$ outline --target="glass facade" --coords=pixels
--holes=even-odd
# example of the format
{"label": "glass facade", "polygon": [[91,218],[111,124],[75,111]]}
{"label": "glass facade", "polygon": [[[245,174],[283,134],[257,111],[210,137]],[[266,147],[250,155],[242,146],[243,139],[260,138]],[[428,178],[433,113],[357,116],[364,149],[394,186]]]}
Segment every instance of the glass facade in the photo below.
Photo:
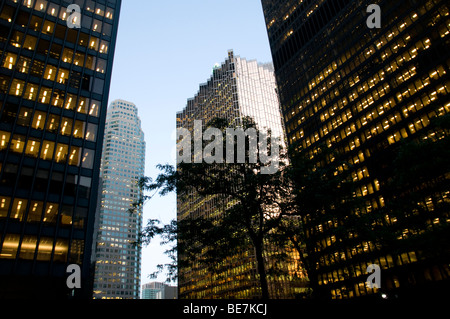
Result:
{"label": "glass facade", "polygon": [[[67,28],[68,15],[67,7],[73,1],[20,0],[5,0],[0,3],[0,235],[0,297],[35,297],[64,298],[70,295],[89,297],[92,292],[92,279],[90,262],[102,143],[107,101],[121,0],[98,1],[74,0],[81,8],[81,28]],[[82,288],[70,292],[66,286],[66,269],[69,264],[81,265]]]}
{"label": "glass facade", "polygon": [[[401,223],[383,210],[392,195],[384,189],[389,180],[389,167],[401,140],[437,140],[442,133],[430,128],[430,121],[450,113],[449,92],[450,57],[449,52],[450,31],[448,2],[438,0],[416,1],[303,1],[262,0],[263,7],[279,90],[283,116],[289,144],[299,143],[299,150],[313,159],[322,143],[338,151],[346,162],[351,164],[353,180],[357,188],[355,195],[365,202],[365,208],[357,214],[381,214],[378,223],[403,230],[398,242],[424,232],[442,227],[450,222],[448,209],[441,212],[434,208],[450,202],[450,190],[445,181],[448,177],[432,181],[417,201],[426,211],[420,224],[411,224],[408,212]],[[386,291],[397,291],[405,287],[430,287],[429,284],[450,279],[449,255],[430,256],[413,247],[396,251],[382,249],[372,241],[359,239],[351,233],[346,222],[330,216],[321,219],[307,215],[304,220],[314,252],[313,258],[317,261],[317,282],[330,297],[337,299],[372,295],[379,290],[370,288],[364,283],[367,277],[366,270],[369,264],[378,264],[383,271],[382,288]],[[369,29],[365,23],[369,15],[365,10],[373,2],[381,7],[381,29]],[[348,231],[343,237],[339,235],[337,228],[347,227]],[[348,212],[350,217],[357,212]]]}
{"label": "glass facade", "polygon": [[[227,60],[221,65],[214,68],[212,77],[205,84],[201,85],[199,91],[195,97],[188,100],[187,105],[183,111],[177,114],[177,127],[193,130],[194,120],[202,120],[203,126],[216,117],[225,118],[232,122],[239,124],[242,118],[246,116],[252,117],[260,128],[271,129],[273,134],[280,137],[284,142],[284,131],[282,123],[272,64],[260,64],[254,60],[250,61],[236,56],[230,50]],[[220,265],[220,271],[214,273],[208,270],[205,265],[193,262],[192,266],[179,268],[179,276],[178,281],[180,298],[208,299],[229,298],[243,299],[248,298],[258,298],[261,294],[257,278],[256,261],[253,250],[250,249],[238,252]],[[177,215],[179,220],[196,217],[220,218],[226,207],[233,204],[228,200],[217,195],[206,197],[201,197],[194,191],[186,198],[177,196]],[[288,275],[281,284],[282,278],[268,277],[270,293],[273,298],[291,298],[293,293],[288,284]],[[270,260],[270,256],[273,252],[267,243],[266,259]]]}
{"label": "glass facade", "polygon": [[133,103],[121,100],[117,100],[112,102],[108,108],[103,149],[101,172],[101,195],[99,195],[98,222],[96,238],[94,294],[94,299],[138,299],[140,295],[141,251],[139,245],[134,245],[138,240],[142,225],[142,206],[138,209],[136,213],[130,214],[131,205],[142,197],[142,193],[138,185],[139,180],[144,176],[145,162],[145,143],[137,108]]}

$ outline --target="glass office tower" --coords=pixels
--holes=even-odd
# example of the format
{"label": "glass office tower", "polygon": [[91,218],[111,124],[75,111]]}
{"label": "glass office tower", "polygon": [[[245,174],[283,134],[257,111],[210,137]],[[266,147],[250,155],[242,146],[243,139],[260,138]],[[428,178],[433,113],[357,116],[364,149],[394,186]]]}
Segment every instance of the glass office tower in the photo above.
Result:
{"label": "glass office tower", "polygon": [[[273,134],[281,138],[281,142],[284,147],[284,131],[282,123],[272,64],[261,64],[254,60],[250,61],[235,55],[231,50],[226,60],[220,65],[215,65],[211,78],[201,86],[194,98],[188,100],[187,105],[183,110],[177,114],[177,127],[187,129],[192,132],[195,120],[202,120],[203,126],[215,118],[225,118],[230,122],[240,124],[243,117],[251,116],[259,128],[271,129]],[[213,298],[260,298],[259,283],[256,277],[256,260],[252,250],[248,249],[228,258],[217,273],[213,273],[204,265],[193,262],[193,267],[180,267],[178,281],[180,298],[208,299]],[[232,205],[228,200],[217,195],[202,198],[194,191],[186,198],[177,197],[177,215],[179,220],[198,216],[212,218],[219,217],[225,211],[226,207]],[[269,277],[269,292],[272,298],[293,298],[294,288],[290,287],[287,275],[285,282],[279,278]],[[271,252],[266,249],[266,256],[270,256]]]}
{"label": "glass office tower", "polygon": [[142,193],[138,185],[139,180],[144,176],[145,162],[145,143],[137,108],[133,103],[122,100],[115,100],[110,104],[107,114],[102,158],[99,211],[97,215],[95,261],[94,299],[138,299],[140,295],[141,250],[139,245],[135,245],[142,227],[142,207],[139,207],[135,213],[130,214],[131,205],[142,197]]}
{"label": "glass office tower", "polygon": [[[437,0],[417,1],[352,1],[342,0],[292,1],[262,0],[287,135],[289,144],[298,144],[298,151],[313,159],[322,144],[340,153],[340,159],[348,162],[355,188],[355,196],[365,203],[360,211],[347,211],[347,217],[307,215],[304,220],[312,253],[308,256],[316,266],[314,278],[326,296],[333,298],[348,298],[372,295],[383,290],[388,295],[403,292],[424,294],[444,285],[450,278],[448,240],[443,237],[439,244],[442,248],[442,253],[437,254],[435,248],[425,243],[448,226],[450,194],[447,174],[396,194],[387,191],[387,186],[397,172],[391,168],[402,141],[437,141],[448,133],[429,124],[450,114],[449,92],[450,45],[449,2]],[[351,232],[350,220],[361,220],[370,216],[380,216],[370,227],[385,227],[399,234],[388,248],[372,240],[363,240],[361,236]],[[392,211],[387,212],[385,207],[419,189],[423,192],[416,199],[416,208],[394,217]],[[372,289],[365,284],[368,264],[378,264],[381,268],[381,289]],[[371,3],[378,4],[381,10],[381,28],[369,28],[366,21],[373,12],[365,12]],[[412,242],[416,237],[416,244],[408,246],[401,243]],[[383,234],[371,233],[376,237]]]}
{"label": "glass office tower", "polygon": [[[65,1],[51,0],[5,0],[0,3],[0,236],[0,298],[65,298],[69,296],[88,298],[92,293],[91,254],[102,144],[114,51],[121,0],[96,1],[86,0]],[[69,290],[66,284],[68,264],[78,264],[81,270],[81,289]],[[72,2],[80,7],[80,17],[66,9]],[[70,21],[79,24],[79,28],[68,28],[68,17],[74,18]]]}

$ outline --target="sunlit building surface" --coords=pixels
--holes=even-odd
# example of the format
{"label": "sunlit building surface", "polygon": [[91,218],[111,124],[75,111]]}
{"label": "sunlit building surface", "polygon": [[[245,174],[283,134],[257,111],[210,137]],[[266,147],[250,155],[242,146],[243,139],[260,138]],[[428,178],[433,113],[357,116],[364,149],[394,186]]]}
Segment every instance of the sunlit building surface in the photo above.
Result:
{"label": "sunlit building surface", "polygon": [[145,162],[145,143],[137,108],[133,103],[122,100],[114,100],[108,108],[103,146],[101,173],[101,191],[98,216],[98,223],[96,231],[94,294],[93,297],[97,299],[138,299],[140,295],[141,247],[136,245],[142,226],[142,207],[139,207],[135,213],[130,214],[129,208],[143,196],[137,181],[144,176]]}
{"label": "sunlit building surface", "polygon": [[[121,0],[97,1],[74,1],[81,9],[80,19],[71,21],[79,24],[80,28],[68,28],[67,21],[71,12],[67,12],[67,6],[73,1],[20,0],[0,2],[0,235],[0,298],[44,298],[91,297],[92,291],[91,253],[104,126]],[[78,264],[81,268],[81,289],[69,290],[66,284],[68,264]]]}
{"label": "sunlit building surface", "polygon": [[[448,1],[354,1],[300,0],[294,1],[262,0],[266,23],[280,96],[280,101],[289,144],[299,143],[299,150],[312,158],[319,147],[323,143],[338,151],[351,166],[353,179],[357,187],[355,195],[365,201],[365,208],[361,211],[362,215],[379,213],[384,217],[378,222],[404,231],[396,240],[401,241],[427,231],[440,229],[450,222],[448,209],[437,210],[450,202],[448,174],[427,184],[422,197],[416,199],[420,207],[428,213],[421,214],[421,224],[412,225],[406,215],[400,221],[386,213],[380,213],[393,196],[383,190],[389,179],[389,169],[401,139],[436,140],[443,133],[429,128],[430,122],[449,113],[450,21]],[[450,279],[448,243],[443,237],[441,242],[444,252],[438,255],[427,255],[426,250],[412,248],[395,251],[383,250],[371,240],[361,241],[349,231],[344,236],[336,230],[349,226],[332,216],[321,221],[313,216],[306,216],[304,220],[313,248],[317,274],[316,280],[330,298],[338,299],[373,295],[382,291],[395,293],[404,289],[422,293],[433,287],[441,287]],[[366,284],[368,264],[380,265],[382,273],[381,290],[369,288]],[[381,7],[381,28],[369,29],[365,21],[372,12],[366,13],[366,9],[373,2]]]}
{"label": "sunlit building surface", "polygon": [[[195,120],[202,120],[204,128],[213,118],[223,118],[240,125],[243,117],[248,116],[252,117],[260,128],[272,129],[272,134],[281,137],[284,145],[284,131],[281,118],[273,68],[272,64],[260,64],[254,60],[250,61],[236,56],[230,51],[225,62],[214,67],[212,76],[207,83],[201,85],[199,91],[195,97],[188,100],[187,105],[182,112],[177,113],[177,127],[189,129],[192,133]],[[256,276],[256,261],[253,251],[250,249],[239,252],[229,258],[219,266],[219,270],[214,273],[208,270],[206,266],[194,262],[192,267],[180,267],[178,281],[180,298],[193,298],[197,299],[216,298],[256,298],[262,296]],[[219,218],[227,206],[232,205],[218,195],[203,198],[194,192],[187,198],[177,197],[177,215],[179,220],[198,217],[211,218]],[[290,276],[286,276],[285,281],[278,278],[268,278],[270,294],[272,298],[292,298],[295,292],[289,285]],[[266,259],[270,257],[270,247],[266,252]],[[292,275],[299,269],[292,266]],[[301,278],[304,272],[300,271],[296,275]]]}

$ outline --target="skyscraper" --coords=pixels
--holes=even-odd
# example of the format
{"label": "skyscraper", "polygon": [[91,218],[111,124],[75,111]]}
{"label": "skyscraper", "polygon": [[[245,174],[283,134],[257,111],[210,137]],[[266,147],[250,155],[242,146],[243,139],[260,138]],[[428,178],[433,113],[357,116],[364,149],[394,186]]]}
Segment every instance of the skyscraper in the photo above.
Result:
{"label": "skyscraper", "polygon": [[138,299],[140,295],[141,249],[136,245],[142,226],[142,208],[131,214],[129,210],[132,204],[137,201],[142,195],[138,185],[139,179],[144,176],[145,162],[145,143],[137,108],[133,103],[122,100],[115,100],[109,105],[106,121],[105,135],[103,146],[101,173],[101,192],[99,206],[95,254],[95,265],[94,298],[119,299]]}
{"label": "skyscraper", "polygon": [[[0,3],[0,225],[0,298],[65,298],[70,295],[88,298],[92,293],[91,251],[103,134],[121,0],[98,1],[74,1],[80,7],[80,15],[75,20],[70,18],[72,11],[67,10],[68,2],[60,0],[7,0]],[[68,264],[78,264],[81,270],[81,289],[69,290],[66,284]],[[69,28],[67,22],[80,23],[79,28]]]}
{"label": "skyscraper", "polygon": [[[281,138],[284,144],[284,132],[281,119],[272,64],[259,64],[256,60],[250,61],[234,55],[233,51],[229,51],[227,60],[220,65],[214,67],[211,78],[201,86],[194,98],[188,100],[187,105],[183,110],[177,114],[177,127],[193,131],[194,120],[201,120],[205,125],[214,118],[223,118],[240,125],[242,120],[246,116],[252,117],[259,128],[271,129],[273,134]],[[193,267],[180,267],[178,279],[180,298],[251,298],[260,297],[259,284],[256,278],[256,263],[253,250],[249,249],[244,252],[236,252],[236,256],[230,256],[219,274],[214,274],[207,270],[207,266],[194,263]],[[203,198],[194,192],[187,198],[178,197],[177,208],[177,215],[179,220],[196,217],[220,216],[228,204],[227,200],[217,195]],[[271,295],[286,298],[292,291],[275,291],[276,283],[272,281],[268,283]]]}
{"label": "skyscraper", "polygon": [[[399,193],[389,193],[387,186],[399,171],[393,170],[393,164],[402,141],[436,141],[447,133],[429,123],[450,113],[450,105],[448,101],[450,64],[449,46],[450,32],[448,3],[444,1],[326,1],[294,1],[262,0],[288,141],[292,145],[297,144],[299,152],[313,158],[322,144],[339,152],[341,159],[349,163],[356,190],[354,195],[366,204],[359,212],[348,211],[346,217],[306,215],[304,221],[312,253],[308,256],[316,266],[315,273],[309,274],[323,291],[325,296],[333,298],[348,298],[372,295],[377,292],[394,293],[404,292],[424,293],[424,287],[438,287],[440,283],[450,280],[448,240],[443,240],[438,243],[446,253],[431,253],[433,246],[425,241],[449,226],[449,212],[445,205],[450,199],[448,173],[414,185],[415,189],[404,189]],[[399,235],[387,246],[380,241],[366,240],[351,231],[352,226],[349,221],[360,221],[371,216],[379,216],[370,227],[382,226]],[[416,208],[409,210],[404,206],[399,208],[400,213],[386,210],[396,201],[421,188],[421,195],[415,198]],[[381,289],[372,289],[365,284],[369,263],[379,265],[382,273]],[[380,18],[381,28],[369,28],[373,18]],[[377,4],[381,10],[380,16],[370,8],[369,4]],[[388,235],[374,232],[372,238]]]}
{"label": "skyscraper", "polygon": [[177,287],[167,285],[167,284],[159,282],[153,282],[142,285],[142,299],[177,299]]}

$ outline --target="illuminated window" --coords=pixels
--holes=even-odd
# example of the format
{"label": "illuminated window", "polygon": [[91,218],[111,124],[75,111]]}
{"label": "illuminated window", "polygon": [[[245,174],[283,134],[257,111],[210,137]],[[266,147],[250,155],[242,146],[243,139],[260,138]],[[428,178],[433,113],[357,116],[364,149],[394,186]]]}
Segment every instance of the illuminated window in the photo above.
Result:
{"label": "illuminated window", "polygon": [[97,38],[93,36],[91,36],[89,41],[89,45],[88,48],[91,49],[96,50],[97,52],[98,48],[99,42],[98,38]]}
{"label": "illuminated window", "polygon": [[56,76],[57,70],[56,72],[57,68],[55,66],[47,65],[44,75],[44,79],[45,79],[49,80],[54,81]]}
{"label": "illuminated window", "polygon": [[11,198],[10,197],[6,197],[0,196],[0,218],[6,218],[8,214],[10,204],[11,200]]}
{"label": "illuminated window", "polygon": [[41,88],[39,96],[39,102],[43,104],[48,104],[50,102],[51,90],[52,89],[42,88]]}
{"label": "illuminated window", "polygon": [[35,129],[39,129],[43,130],[45,126],[46,113],[39,111],[35,111],[32,123],[32,127]]}
{"label": "illuminated window", "polygon": [[0,131],[0,150],[3,150],[7,148],[9,142],[10,136],[10,132]]}
{"label": "illuminated window", "polygon": [[85,131],[86,123],[81,121],[77,121],[79,120],[75,121],[73,136],[76,138],[83,138],[85,137],[84,133]]}
{"label": "illuminated window", "polygon": [[15,134],[14,134],[12,139],[10,148],[12,152],[22,153],[24,149],[25,143],[25,137],[21,135]]}
{"label": "illuminated window", "polygon": [[33,201],[30,203],[30,207],[28,213],[27,221],[30,222],[40,222],[43,210],[44,204],[43,206],[43,202],[39,201]]}
{"label": "illuminated window", "polygon": [[60,68],[57,79],[58,83],[65,84],[67,79],[68,79],[69,75],[69,71],[66,69],[64,69]]}
{"label": "illuminated window", "polygon": [[97,117],[99,116],[99,112],[100,102],[95,100],[92,100],[91,102],[91,106],[89,111],[89,115]]}
{"label": "illuminated window", "polygon": [[11,208],[11,213],[10,218],[12,219],[16,219],[20,221],[22,221],[24,214],[26,210],[27,202],[29,202],[25,199],[16,198],[15,200],[14,198],[13,204]]}
{"label": "illuminated window", "polygon": [[42,145],[41,154],[40,158],[44,160],[51,160],[53,156],[54,148],[55,147],[54,144],[56,143],[49,141],[44,141]]}
{"label": "illuminated window", "polygon": [[100,44],[100,48],[99,52],[102,53],[107,54],[108,52],[108,50],[109,42],[108,42],[104,40],[102,40]]}
{"label": "illuminated window", "polygon": [[8,52],[4,58],[3,67],[12,70],[14,67],[17,60],[17,55],[12,53],[10,53]]}
{"label": "illuminated window", "polygon": [[26,155],[31,156],[37,158],[39,154],[40,141],[36,139],[30,137],[27,142],[25,152]]}
{"label": "illuminated window", "polygon": [[76,146],[71,146],[69,154],[68,164],[71,165],[75,166],[79,166],[81,162],[81,148]]}
{"label": "illuminated window", "polygon": [[16,256],[18,249],[19,245],[20,235],[12,234],[6,234],[3,243],[0,255],[1,258],[14,259],[16,258]]}
{"label": "illuminated window", "polygon": [[76,104],[76,96],[71,94],[68,94],[66,100],[64,104],[64,108],[66,109],[73,110],[75,108]]}
{"label": "illuminated window", "polygon": [[44,211],[43,222],[55,224],[57,220],[58,213],[58,209],[59,205],[55,203],[47,203],[46,207]]}
{"label": "illuminated window", "polygon": [[60,133],[63,135],[71,135],[72,131],[72,120],[64,117],[61,122]]}
{"label": "illuminated window", "polygon": [[57,163],[65,162],[68,154],[68,145],[63,144],[59,143],[56,148],[54,159]]}

